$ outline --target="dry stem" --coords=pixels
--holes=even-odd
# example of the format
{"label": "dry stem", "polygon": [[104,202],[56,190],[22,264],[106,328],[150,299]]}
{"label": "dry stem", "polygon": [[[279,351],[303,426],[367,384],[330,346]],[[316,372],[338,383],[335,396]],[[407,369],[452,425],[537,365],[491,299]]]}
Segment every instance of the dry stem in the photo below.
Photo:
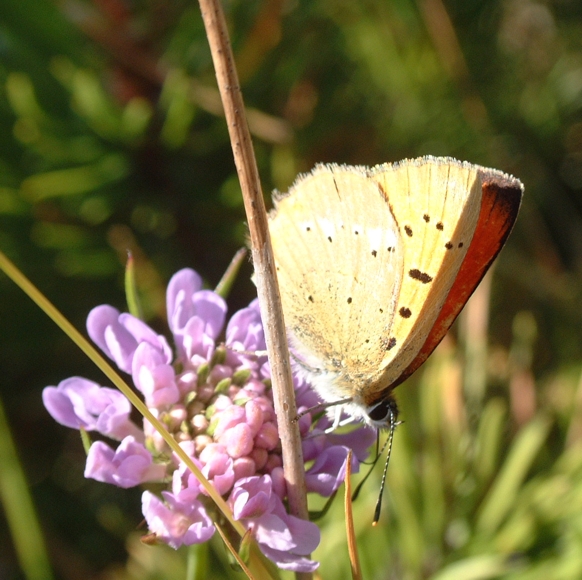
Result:
{"label": "dry stem", "polygon": [[271,367],[274,401],[282,447],[283,464],[291,514],[304,519],[308,519],[304,474],[304,465],[298,424],[295,420],[297,413],[290,367],[285,328],[268,227],[267,217],[252,144],[244,111],[244,106],[224,16],[219,0],[199,0],[206,31],[212,54],[218,85],[223,103],[236,166],[242,191],[249,229],[259,302],[264,329],[268,355]]}

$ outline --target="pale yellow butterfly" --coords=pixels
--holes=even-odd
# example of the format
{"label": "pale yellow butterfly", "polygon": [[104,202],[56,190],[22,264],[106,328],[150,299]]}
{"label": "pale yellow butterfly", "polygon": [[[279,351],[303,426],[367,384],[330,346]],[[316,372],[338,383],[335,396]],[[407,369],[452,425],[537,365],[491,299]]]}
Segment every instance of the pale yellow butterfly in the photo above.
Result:
{"label": "pale yellow butterfly", "polygon": [[320,164],[310,174],[299,177],[287,194],[276,197],[269,223],[286,325],[295,356],[325,403],[338,403],[351,418],[362,420],[376,427],[394,427],[398,411],[391,390],[414,372],[437,346],[505,242],[517,217],[523,191],[520,181],[501,172],[448,158],[425,157],[371,168]]}

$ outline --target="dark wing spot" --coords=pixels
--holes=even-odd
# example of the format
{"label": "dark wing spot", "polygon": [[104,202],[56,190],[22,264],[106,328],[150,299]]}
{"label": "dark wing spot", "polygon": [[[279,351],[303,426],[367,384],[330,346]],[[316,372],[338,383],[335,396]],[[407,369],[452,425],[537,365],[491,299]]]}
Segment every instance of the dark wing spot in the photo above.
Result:
{"label": "dark wing spot", "polygon": [[458,248],[462,248],[464,244],[465,243],[461,242],[458,244]]}
{"label": "dark wing spot", "polygon": [[411,237],[413,236],[413,232],[411,227],[407,225],[403,227],[406,233],[409,237]]}
{"label": "dark wing spot", "polygon": [[424,284],[430,283],[433,279],[430,275],[417,269],[411,269],[409,272],[410,277]]}
{"label": "dark wing spot", "polygon": [[373,257],[376,257],[377,256],[377,252],[376,250],[372,250],[372,252],[371,252]]}
{"label": "dark wing spot", "polygon": [[332,242],[332,237],[331,236],[327,236],[329,237],[327,238],[330,243]]}
{"label": "dark wing spot", "polygon": [[395,338],[394,337],[390,337],[389,339],[382,338],[382,344],[383,348],[387,351],[391,350],[395,346],[397,342]]}
{"label": "dark wing spot", "polygon": [[347,302],[349,304],[353,303],[352,302],[352,297],[348,297]]}
{"label": "dark wing spot", "polygon": [[423,217],[424,221],[427,223],[429,223],[430,219],[430,216],[428,214],[424,214]]}
{"label": "dark wing spot", "polygon": [[399,309],[399,313],[403,318],[407,318],[406,319],[411,317],[412,313],[410,309],[406,307],[402,307]]}
{"label": "dark wing spot", "polygon": [[447,250],[451,250],[453,247],[453,245],[450,241],[445,244],[445,247]]}
{"label": "dark wing spot", "polygon": [[395,250],[396,249],[392,246],[389,246],[387,249],[388,252],[394,252]]}
{"label": "dark wing spot", "polygon": [[314,301],[313,296],[311,295],[308,296],[308,302],[309,300],[312,304]]}
{"label": "dark wing spot", "polygon": [[443,232],[444,226],[442,222],[438,222],[436,225],[436,229]]}
{"label": "dark wing spot", "polygon": [[311,231],[311,227],[310,226],[306,226],[306,230],[307,232]]}
{"label": "dark wing spot", "polygon": [[379,310],[380,313],[383,313],[384,311],[381,307]]}
{"label": "dark wing spot", "polygon": [[354,233],[355,235],[359,235],[360,232],[358,231],[360,230],[354,229]]}

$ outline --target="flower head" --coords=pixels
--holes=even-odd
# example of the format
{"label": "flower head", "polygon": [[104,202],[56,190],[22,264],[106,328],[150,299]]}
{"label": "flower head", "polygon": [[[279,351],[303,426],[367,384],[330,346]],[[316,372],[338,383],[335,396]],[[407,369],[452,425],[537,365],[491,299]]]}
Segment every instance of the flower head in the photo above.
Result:
{"label": "flower head", "polygon": [[[124,371],[129,373],[149,409],[164,425],[231,507],[235,518],[251,531],[263,553],[283,569],[310,572],[318,565],[307,557],[319,544],[319,530],[313,523],[293,517],[285,511],[286,486],[283,474],[279,435],[270,386],[270,369],[266,357],[256,353],[266,348],[257,300],[234,314],[226,325],[224,346],[218,341],[226,319],[226,303],[217,293],[202,289],[201,279],[195,271],[186,268],[173,275],[167,290],[167,314],[176,354],[173,358],[168,341],[136,318],[105,305],[92,309],[86,322],[90,338]],[[88,454],[85,476],[125,488],[156,480],[169,486],[160,496],[144,491],[141,507],[151,532],[173,548],[207,541],[213,534],[214,505],[189,469],[176,456],[146,420],[141,428],[130,420],[130,403],[120,392],[75,376],[43,391],[45,407],[58,422],[70,427],[96,431],[121,443],[115,450],[101,440],[93,443]],[[306,478],[307,490],[329,497],[344,479],[349,446],[355,449],[351,470],[355,472],[375,437],[374,431],[362,425],[347,435],[326,434],[330,421],[325,415],[313,424],[309,412],[299,422],[305,461],[309,464]],[[317,396],[307,383],[296,378],[297,406],[301,412],[319,403]]]}

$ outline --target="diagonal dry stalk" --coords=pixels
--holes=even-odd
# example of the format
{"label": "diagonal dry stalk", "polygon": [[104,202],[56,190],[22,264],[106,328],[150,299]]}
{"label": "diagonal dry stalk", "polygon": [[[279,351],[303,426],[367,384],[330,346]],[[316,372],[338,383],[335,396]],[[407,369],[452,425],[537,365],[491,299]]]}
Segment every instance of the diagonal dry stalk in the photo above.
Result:
{"label": "diagonal dry stalk", "polygon": [[352,578],[354,580],[362,580],[362,574],[357,547],[354,522],[352,507],[351,471],[352,455],[352,450],[349,449],[346,465],[345,484],[345,496],[344,500],[346,523],[346,530],[348,550],[350,559]]}
{"label": "diagonal dry stalk", "polygon": [[219,89],[223,103],[236,166],[241,187],[248,222],[258,295],[272,377],[274,400],[282,446],[283,466],[287,485],[290,513],[298,517],[308,520],[302,449],[298,425],[295,419],[297,412],[291,375],[285,328],[268,227],[267,217],[254,153],[245,114],[243,101],[223,11],[219,0],[199,0],[203,19],[211,51]]}

